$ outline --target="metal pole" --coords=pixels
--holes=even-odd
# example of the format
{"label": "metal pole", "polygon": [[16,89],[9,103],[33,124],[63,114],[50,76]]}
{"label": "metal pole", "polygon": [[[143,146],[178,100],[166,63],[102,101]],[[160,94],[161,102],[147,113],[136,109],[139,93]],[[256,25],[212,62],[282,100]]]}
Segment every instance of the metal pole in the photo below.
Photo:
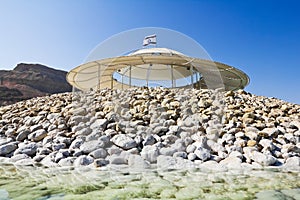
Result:
{"label": "metal pole", "polygon": [[193,89],[193,82],[194,84],[193,75],[193,66],[190,66],[191,82],[191,86]]}
{"label": "metal pole", "polygon": [[111,89],[113,89],[113,74],[111,77]]}
{"label": "metal pole", "polygon": [[131,74],[132,66],[130,66],[129,71],[129,86],[131,89]]}
{"label": "metal pole", "polygon": [[100,73],[101,67],[99,63],[98,66],[98,72],[97,77],[98,81],[97,90],[100,90]]}
{"label": "metal pole", "polygon": [[173,74],[174,70],[173,72],[174,68],[172,64],[171,67],[171,77],[172,81],[171,79],[172,83],[172,88],[174,88],[174,72]]}
{"label": "metal pole", "polygon": [[196,83],[197,89],[199,89],[199,83],[198,76],[198,72],[196,72],[196,81],[197,85]]}
{"label": "metal pole", "polygon": [[121,85],[122,89],[123,91],[123,81],[125,70],[121,76],[122,87]]}
{"label": "metal pole", "polygon": [[149,78],[152,67],[152,64],[149,64],[149,67],[147,71],[146,78],[146,84],[148,88],[149,85]]}

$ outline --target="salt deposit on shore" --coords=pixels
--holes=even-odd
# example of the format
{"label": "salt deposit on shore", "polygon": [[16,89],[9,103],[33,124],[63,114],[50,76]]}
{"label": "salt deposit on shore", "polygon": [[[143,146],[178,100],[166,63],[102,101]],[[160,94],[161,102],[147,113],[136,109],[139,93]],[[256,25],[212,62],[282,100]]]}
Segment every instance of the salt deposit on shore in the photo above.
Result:
{"label": "salt deposit on shore", "polygon": [[128,166],[135,169],[142,169],[155,167],[166,169],[196,168],[223,171],[233,168],[238,169],[258,168],[270,166],[291,170],[300,170],[300,105],[291,104],[274,98],[269,98],[253,95],[241,90],[234,92],[222,92],[210,90],[149,88],[135,88],[128,90],[102,90],[98,92],[57,94],[45,97],[39,97],[0,108],[0,161],[19,165],[41,165],[50,167],[63,166],[88,166],[100,168],[107,168],[117,166]]}

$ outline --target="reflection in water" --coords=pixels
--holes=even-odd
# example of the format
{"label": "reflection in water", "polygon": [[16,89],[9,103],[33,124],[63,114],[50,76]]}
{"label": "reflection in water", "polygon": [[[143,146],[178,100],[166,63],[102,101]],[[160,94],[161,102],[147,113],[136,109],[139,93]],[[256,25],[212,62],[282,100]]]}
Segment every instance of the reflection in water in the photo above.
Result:
{"label": "reflection in water", "polygon": [[155,170],[151,170],[140,172],[125,168],[117,168],[104,170],[85,168],[53,168],[31,167],[16,167],[12,165],[2,165],[0,168],[0,199],[35,199],[44,200],[49,199],[53,200],[64,199],[132,199],[136,198],[157,199],[180,199],[184,198],[191,199],[216,199],[220,198],[224,199],[252,199],[256,197],[266,198],[276,195],[283,199],[288,196],[296,199],[300,197],[300,177],[299,173],[287,172],[269,169],[270,170],[249,170],[237,171],[233,170],[221,172],[217,172],[196,170],[173,170],[169,171]]}

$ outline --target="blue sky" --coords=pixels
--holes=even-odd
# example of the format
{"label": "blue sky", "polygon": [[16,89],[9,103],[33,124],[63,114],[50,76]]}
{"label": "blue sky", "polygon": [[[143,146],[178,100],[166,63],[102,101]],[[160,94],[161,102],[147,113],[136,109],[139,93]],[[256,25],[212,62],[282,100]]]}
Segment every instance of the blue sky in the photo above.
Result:
{"label": "blue sky", "polygon": [[58,69],[69,70],[83,63],[88,54],[101,42],[113,35],[131,29],[145,27],[162,27],[178,31],[187,35],[199,42],[214,60],[237,67],[247,73],[252,80],[246,90],[254,94],[278,98],[295,103],[300,104],[300,11],[300,1],[294,0],[242,0],[183,0],[146,1],[136,0],[108,0],[104,1],[98,0],[18,0],[0,0],[0,69],[12,69],[20,62],[44,64]]}

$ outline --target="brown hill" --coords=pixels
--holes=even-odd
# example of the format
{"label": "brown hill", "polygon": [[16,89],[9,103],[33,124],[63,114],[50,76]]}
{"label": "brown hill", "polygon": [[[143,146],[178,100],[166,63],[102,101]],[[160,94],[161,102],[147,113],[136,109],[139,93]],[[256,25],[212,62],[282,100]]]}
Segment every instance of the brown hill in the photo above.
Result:
{"label": "brown hill", "polygon": [[60,70],[53,69],[43,65],[37,64],[27,64],[21,63],[16,66],[13,70],[0,70],[0,106],[14,103],[18,101],[28,99],[34,97],[57,93],[67,92],[71,91],[71,86],[67,82],[65,77],[67,72]]}

